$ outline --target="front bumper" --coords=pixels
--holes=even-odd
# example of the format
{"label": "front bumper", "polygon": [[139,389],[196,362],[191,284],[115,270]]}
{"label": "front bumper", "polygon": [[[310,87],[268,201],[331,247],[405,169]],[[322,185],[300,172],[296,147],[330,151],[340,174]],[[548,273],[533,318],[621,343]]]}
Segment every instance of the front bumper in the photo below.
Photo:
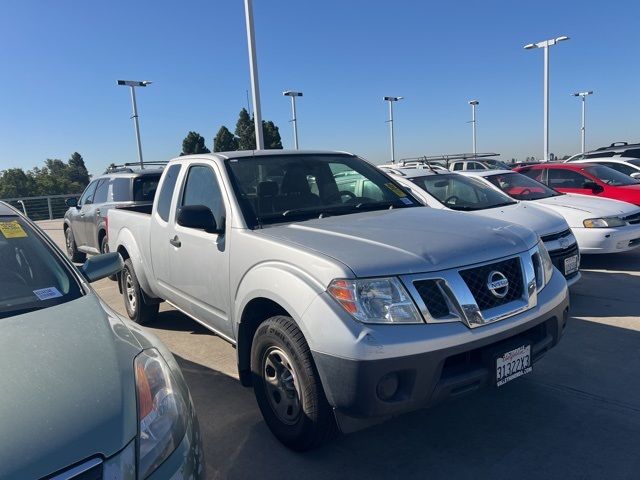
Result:
{"label": "front bumper", "polygon": [[628,225],[628,226],[609,228],[572,228],[582,254],[602,254],[624,252],[640,247],[640,225]]}
{"label": "front bumper", "polygon": [[[348,357],[312,350],[328,401],[342,415],[357,418],[386,417],[430,406],[443,400],[470,392],[490,383],[495,373],[490,359],[493,348],[505,348],[526,342],[532,345],[532,361],[537,361],[551,348],[557,344],[562,335],[568,316],[569,301],[565,279],[557,271],[547,286],[539,293],[536,307],[501,321],[472,329],[459,322],[441,324],[364,326],[353,352],[360,357]],[[396,392],[389,396],[389,387]]]}

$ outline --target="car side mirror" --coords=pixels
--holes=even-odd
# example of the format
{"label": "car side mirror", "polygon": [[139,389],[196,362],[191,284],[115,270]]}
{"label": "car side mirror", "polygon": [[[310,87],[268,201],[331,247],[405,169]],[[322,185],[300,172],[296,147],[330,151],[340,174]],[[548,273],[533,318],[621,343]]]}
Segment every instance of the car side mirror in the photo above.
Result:
{"label": "car side mirror", "polygon": [[203,205],[187,205],[180,208],[178,212],[177,224],[184,227],[203,230],[208,233],[215,233],[220,234],[224,232],[224,226],[218,227],[214,216],[211,209]]}
{"label": "car side mirror", "polygon": [[601,192],[605,189],[594,181],[590,180],[586,180],[583,185],[583,188],[592,190],[594,192]]}
{"label": "car side mirror", "polygon": [[68,207],[73,208],[78,206],[78,199],[73,197],[71,198],[67,198],[65,201],[65,203]]}
{"label": "car side mirror", "polygon": [[120,253],[116,252],[109,253],[103,254],[93,256],[87,259],[80,269],[82,274],[87,281],[91,283],[101,279],[115,275],[123,269],[124,263]]}

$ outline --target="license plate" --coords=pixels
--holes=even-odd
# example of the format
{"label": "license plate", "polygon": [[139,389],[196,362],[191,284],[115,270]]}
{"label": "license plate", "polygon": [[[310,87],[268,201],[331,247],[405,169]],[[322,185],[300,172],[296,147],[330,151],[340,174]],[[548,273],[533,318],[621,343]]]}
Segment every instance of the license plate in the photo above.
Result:
{"label": "license plate", "polygon": [[496,378],[497,386],[499,387],[514,379],[526,374],[532,371],[531,360],[531,345],[523,345],[496,358]]}
{"label": "license plate", "polygon": [[564,263],[564,273],[565,275],[569,275],[574,272],[578,270],[578,255],[574,255],[569,257],[565,258]]}

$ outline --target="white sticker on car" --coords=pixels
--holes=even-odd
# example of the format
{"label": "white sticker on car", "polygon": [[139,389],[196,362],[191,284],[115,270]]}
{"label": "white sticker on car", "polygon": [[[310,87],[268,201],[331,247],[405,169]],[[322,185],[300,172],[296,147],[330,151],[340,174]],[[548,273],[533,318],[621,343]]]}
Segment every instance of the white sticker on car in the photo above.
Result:
{"label": "white sticker on car", "polygon": [[41,301],[59,297],[63,296],[56,287],[52,287],[45,288],[32,291],[37,297]]}

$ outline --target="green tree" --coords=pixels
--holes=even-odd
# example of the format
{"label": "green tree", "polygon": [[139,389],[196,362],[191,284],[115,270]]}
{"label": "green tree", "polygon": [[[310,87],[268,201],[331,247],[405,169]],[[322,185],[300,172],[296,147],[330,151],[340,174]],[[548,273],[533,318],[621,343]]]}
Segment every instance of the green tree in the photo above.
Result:
{"label": "green tree", "polygon": [[236,124],[235,135],[237,138],[238,150],[255,150],[255,133],[253,119],[249,115],[246,109],[242,108],[239,114],[238,120]]}
{"label": "green tree", "polygon": [[34,195],[36,188],[33,176],[27,174],[20,168],[11,168],[1,172],[0,177],[0,198],[8,198],[30,196]]}
{"label": "green tree", "polygon": [[187,135],[183,141],[182,146],[182,151],[180,155],[185,155],[206,153],[210,153],[210,151],[205,145],[205,139],[198,132],[190,131]]}
{"label": "green tree", "polygon": [[227,127],[223,125],[219,130],[214,139],[213,144],[214,152],[234,151],[238,150],[238,143],[234,135],[229,131]]}
{"label": "green tree", "polygon": [[90,176],[82,156],[78,152],[74,152],[68,161],[68,177],[71,182],[78,185],[84,189],[88,184],[90,180]]}
{"label": "green tree", "polygon": [[263,132],[265,149],[282,149],[283,147],[280,134],[279,133],[279,128],[271,121],[263,121]]}

